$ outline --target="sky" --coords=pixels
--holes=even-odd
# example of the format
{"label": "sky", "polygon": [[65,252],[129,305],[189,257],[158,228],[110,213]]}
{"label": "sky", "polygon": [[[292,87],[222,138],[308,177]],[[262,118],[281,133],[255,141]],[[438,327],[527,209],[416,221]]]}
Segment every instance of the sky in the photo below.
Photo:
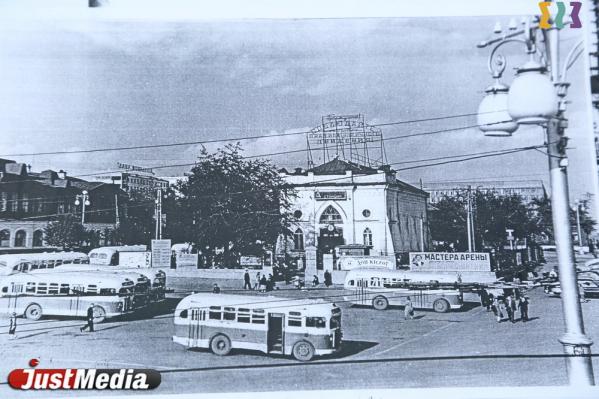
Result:
{"label": "sky", "polygon": [[[118,161],[147,167],[194,162],[202,147],[193,145],[159,149],[45,156],[13,156],[16,154],[208,140],[272,134],[269,138],[242,141],[247,156],[306,148],[304,135],[277,137],[277,133],[306,131],[318,125],[323,114],[361,114],[372,124],[475,113],[487,87],[493,83],[486,66],[490,49],[478,49],[475,44],[491,36],[496,21],[507,24],[511,16],[536,12],[536,1],[488,1],[422,2],[408,6],[381,0],[319,3],[312,1],[297,3],[256,0],[251,10],[232,0],[217,3],[176,1],[167,8],[153,1],[113,1],[102,9],[86,9],[81,1],[36,2],[4,0],[0,4],[0,156],[31,164],[34,170],[65,169],[71,176],[115,169]],[[399,169],[401,162],[542,144],[542,128],[521,128],[510,139],[485,137],[476,128],[411,138],[393,139],[401,135],[474,125],[475,116],[383,127],[387,160]],[[495,178],[505,180],[542,179],[548,185],[547,158],[542,152],[530,151],[498,157],[399,171],[399,178],[412,183]],[[575,199],[592,190],[597,178],[587,114],[585,64],[580,59],[569,71],[570,88],[568,112],[571,197]],[[513,77],[513,69],[527,60],[521,45],[504,46],[508,66],[503,81],[509,84]],[[306,167],[306,153],[271,157],[279,167]],[[577,29],[562,30],[562,58],[583,35]],[[189,168],[157,169],[159,175],[178,176]],[[224,144],[205,145],[210,152]]]}

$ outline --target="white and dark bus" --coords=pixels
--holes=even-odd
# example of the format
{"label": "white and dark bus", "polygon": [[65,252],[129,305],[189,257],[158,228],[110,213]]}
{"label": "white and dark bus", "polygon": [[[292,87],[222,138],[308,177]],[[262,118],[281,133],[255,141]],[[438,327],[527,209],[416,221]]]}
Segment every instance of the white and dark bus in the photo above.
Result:
{"label": "white and dark bus", "polygon": [[85,253],[77,252],[54,252],[50,253],[32,253],[10,254],[0,255],[0,276],[5,276],[16,273],[23,272],[28,272],[34,270],[41,270],[50,269],[65,264],[85,264],[89,263],[89,258]]}
{"label": "white and dark bus", "polygon": [[51,272],[45,273],[35,273],[19,273],[4,277],[0,281],[0,311],[6,314],[14,312],[32,320],[38,320],[44,316],[61,316],[86,317],[90,304],[94,304],[95,322],[101,322],[106,319],[133,312],[134,282],[129,279],[118,276],[109,276],[97,273],[83,273],[67,274]]}
{"label": "white and dark bus", "polygon": [[460,309],[463,305],[463,295],[458,289],[435,289],[437,281],[434,274],[414,273],[376,268],[377,269],[354,269],[349,271],[345,278],[344,289],[352,292],[344,297],[345,301],[357,305],[371,306],[378,310],[386,310],[390,305],[405,306],[408,296],[414,307],[420,309],[431,309],[442,314],[453,309]]}
{"label": "white and dark bus", "polygon": [[342,337],[341,318],[341,310],[334,304],[316,300],[219,294],[200,293],[191,295],[183,299],[176,308],[174,318],[175,329],[174,342],[189,348],[210,348],[212,352],[218,355],[228,355],[232,348],[255,350],[270,354],[291,355],[301,361],[309,361],[316,355],[327,355],[339,351]]}

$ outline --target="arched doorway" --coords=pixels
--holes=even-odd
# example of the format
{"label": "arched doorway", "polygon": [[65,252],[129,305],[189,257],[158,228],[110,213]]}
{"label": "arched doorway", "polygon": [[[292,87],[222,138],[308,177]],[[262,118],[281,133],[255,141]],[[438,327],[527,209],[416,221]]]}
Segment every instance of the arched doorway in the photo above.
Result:
{"label": "arched doorway", "polygon": [[18,230],[15,234],[15,239],[14,246],[17,247],[24,247],[26,246],[26,242],[27,234],[24,230]]}
{"label": "arched doorway", "polygon": [[334,263],[336,262],[336,254],[334,250],[336,246],[345,244],[343,233],[343,228],[338,225],[343,224],[343,219],[338,210],[331,205],[329,205],[322,213],[319,220],[319,224],[322,226],[319,231],[319,235],[317,249],[317,268],[321,270],[323,267],[323,254],[332,254]]}
{"label": "arched doorway", "polygon": [[35,230],[33,234],[33,247],[39,247],[43,246],[43,231],[41,230]]}
{"label": "arched doorway", "polygon": [[0,230],[0,247],[10,247],[10,231],[7,229],[3,229],[5,230]]}

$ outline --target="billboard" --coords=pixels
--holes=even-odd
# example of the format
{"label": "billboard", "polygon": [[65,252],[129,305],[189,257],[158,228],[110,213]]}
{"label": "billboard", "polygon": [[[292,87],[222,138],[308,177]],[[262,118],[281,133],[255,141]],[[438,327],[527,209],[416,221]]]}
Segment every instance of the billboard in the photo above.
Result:
{"label": "billboard", "polygon": [[152,267],[170,268],[171,260],[171,239],[165,239],[161,240],[151,240],[151,250],[152,254],[151,259],[152,263]]}
{"label": "billboard", "polygon": [[410,252],[409,256],[410,262],[410,269],[414,271],[443,271],[474,272],[487,272],[491,271],[489,253],[469,252],[443,253],[444,252]]}

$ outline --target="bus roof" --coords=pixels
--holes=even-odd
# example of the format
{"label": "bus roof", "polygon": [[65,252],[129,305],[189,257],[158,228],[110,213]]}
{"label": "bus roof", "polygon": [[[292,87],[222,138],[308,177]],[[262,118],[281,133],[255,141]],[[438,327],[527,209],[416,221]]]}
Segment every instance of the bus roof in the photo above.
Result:
{"label": "bus roof", "polygon": [[109,267],[103,268],[90,267],[88,264],[64,264],[66,265],[61,265],[48,269],[39,269],[26,272],[30,274],[33,273],[37,274],[46,273],[65,273],[82,272],[86,274],[94,274],[96,273],[111,276],[119,276],[129,278],[138,278],[141,276],[147,277],[134,269],[124,270]]}
{"label": "bus roof", "polygon": [[20,273],[1,278],[0,281],[3,284],[14,282],[20,282],[24,283],[33,281],[38,282],[43,282],[63,284],[84,284],[82,285],[95,284],[110,285],[114,287],[120,288],[123,282],[132,280],[125,277],[116,275],[112,276],[99,273],[57,273],[53,272],[39,273]]}
{"label": "bus roof", "polygon": [[126,245],[124,246],[106,246],[93,249],[88,253],[104,253],[125,252],[143,252],[147,251],[147,245]]}
{"label": "bus roof", "polygon": [[198,293],[186,297],[178,304],[177,308],[201,307],[206,308],[210,306],[232,306],[251,309],[267,309],[276,312],[285,312],[286,310],[297,311],[307,311],[311,314],[323,315],[328,316],[335,304],[321,300],[302,298],[297,299],[269,296],[265,297],[259,296],[224,294],[202,293]]}
{"label": "bus roof", "polygon": [[427,272],[421,271],[399,270],[392,270],[377,268],[359,268],[350,270],[345,277],[346,282],[351,279],[376,277],[385,278],[395,278],[422,282],[437,281],[447,283],[451,283],[456,282],[459,276],[464,283],[492,283],[498,280],[494,272],[474,272],[452,271],[441,271],[437,272],[433,271]]}

